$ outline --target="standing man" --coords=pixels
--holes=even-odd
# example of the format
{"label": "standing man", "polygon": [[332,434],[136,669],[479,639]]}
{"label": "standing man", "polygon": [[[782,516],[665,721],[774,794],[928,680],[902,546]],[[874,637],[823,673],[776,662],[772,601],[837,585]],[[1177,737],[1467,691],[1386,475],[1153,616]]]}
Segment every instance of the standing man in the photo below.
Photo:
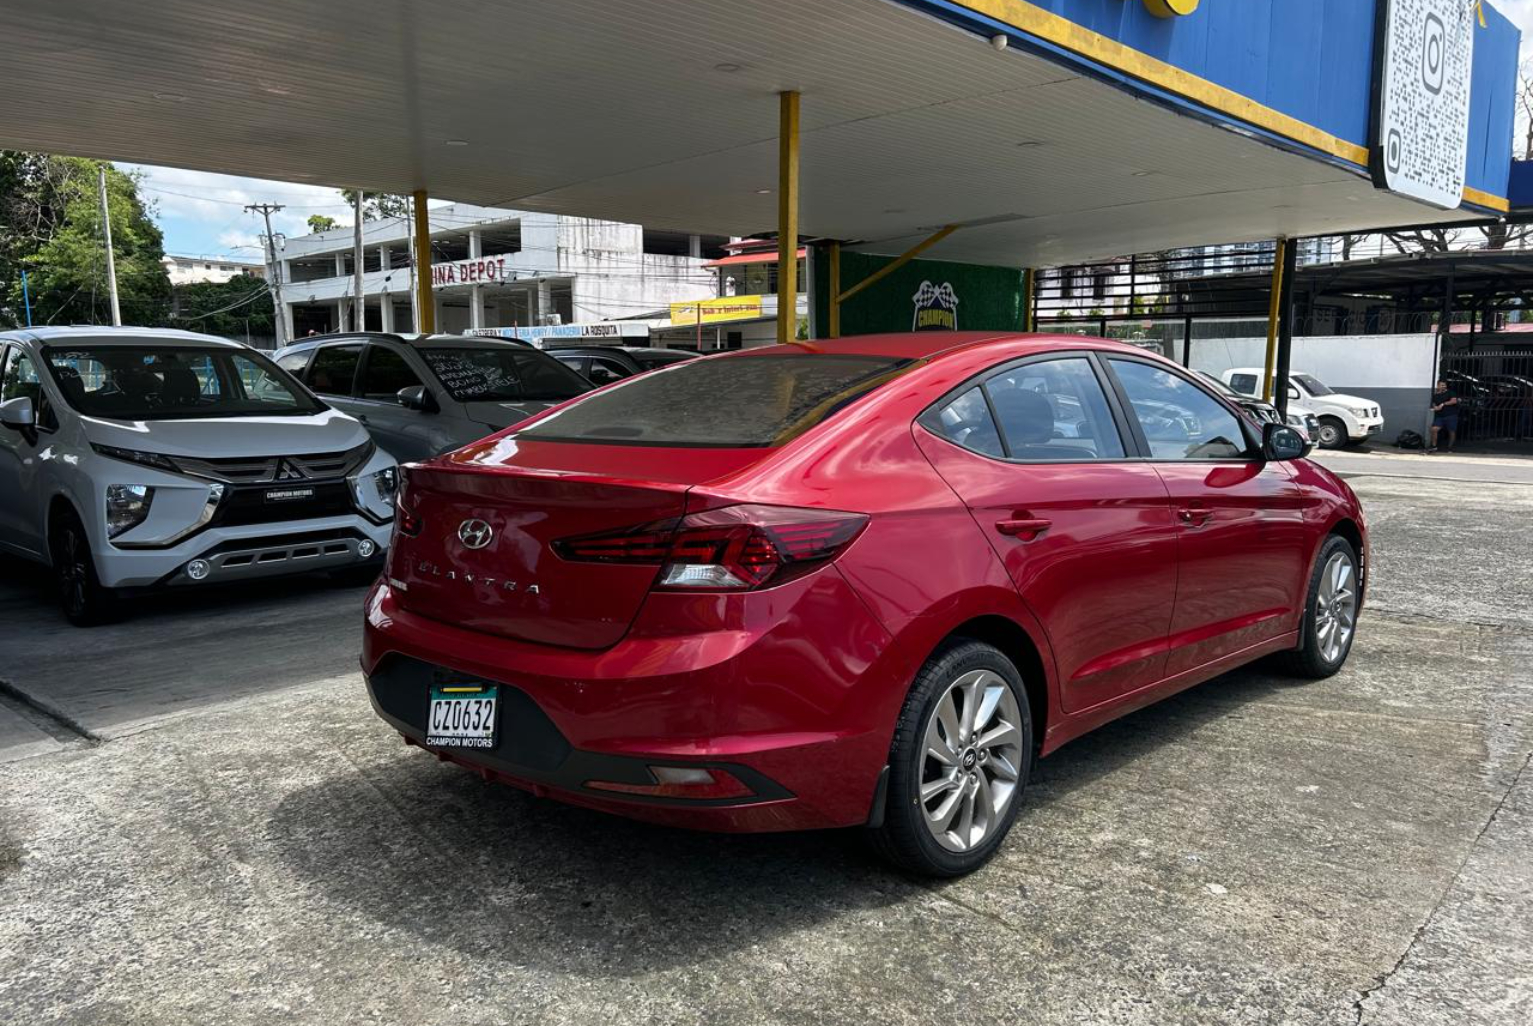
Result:
{"label": "standing man", "polygon": [[1438,452],[1440,432],[1447,431],[1447,440],[1443,450],[1451,452],[1455,444],[1459,418],[1459,399],[1445,380],[1439,379],[1431,398],[1431,408],[1433,415],[1430,442],[1426,452]]}

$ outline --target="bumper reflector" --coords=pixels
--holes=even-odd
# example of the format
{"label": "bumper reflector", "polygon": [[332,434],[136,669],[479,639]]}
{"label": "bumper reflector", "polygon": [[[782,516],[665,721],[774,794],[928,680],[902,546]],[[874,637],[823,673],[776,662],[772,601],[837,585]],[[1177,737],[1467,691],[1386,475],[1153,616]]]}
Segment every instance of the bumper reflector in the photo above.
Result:
{"label": "bumper reflector", "polygon": [[649,766],[649,770],[656,780],[654,784],[637,784],[611,781],[587,780],[583,786],[588,789],[633,795],[665,798],[698,800],[740,798],[752,796],[754,792],[740,780],[724,770],[685,767]]}

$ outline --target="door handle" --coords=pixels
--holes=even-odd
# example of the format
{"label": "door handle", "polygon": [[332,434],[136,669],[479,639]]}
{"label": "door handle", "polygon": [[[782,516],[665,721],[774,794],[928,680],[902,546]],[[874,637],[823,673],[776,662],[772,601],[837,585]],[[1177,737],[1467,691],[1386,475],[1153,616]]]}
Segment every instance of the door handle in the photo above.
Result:
{"label": "door handle", "polygon": [[1021,517],[998,520],[995,528],[1003,535],[1018,537],[1024,541],[1033,539],[1045,532],[1053,525],[1049,519]]}
{"label": "door handle", "polygon": [[1212,518],[1213,510],[1202,507],[1187,507],[1178,510],[1178,518],[1185,524],[1196,527],[1204,525]]}

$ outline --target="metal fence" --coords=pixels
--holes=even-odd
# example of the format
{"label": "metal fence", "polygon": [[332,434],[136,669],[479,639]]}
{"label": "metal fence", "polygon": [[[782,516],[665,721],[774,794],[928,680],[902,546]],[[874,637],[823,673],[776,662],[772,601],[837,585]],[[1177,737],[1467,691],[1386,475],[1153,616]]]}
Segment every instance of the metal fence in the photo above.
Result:
{"label": "metal fence", "polygon": [[1460,398],[1459,440],[1480,442],[1519,441],[1533,438],[1533,348],[1506,348],[1490,350],[1449,352],[1441,358],[1439,377],[1446,380]]}

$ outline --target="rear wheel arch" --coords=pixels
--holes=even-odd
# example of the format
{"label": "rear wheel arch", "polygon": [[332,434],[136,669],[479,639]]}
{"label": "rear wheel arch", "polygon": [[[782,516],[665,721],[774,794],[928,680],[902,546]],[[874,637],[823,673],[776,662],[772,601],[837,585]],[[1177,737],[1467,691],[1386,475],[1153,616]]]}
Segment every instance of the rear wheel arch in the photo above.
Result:
{"label": "rear wheel arch", "polygon": [[932,655],[954,645],[967,641],[978,641],[991,645],[1012,661],[1021,676],[1031,709],[1034,731],[1034,755],[1042,747],[1051,712],[1049,676],[1046,670],[1042,651],[1029,632],[1015,620],[1002,615],[982,615],[960,624],[951,631],[933,651]]}

